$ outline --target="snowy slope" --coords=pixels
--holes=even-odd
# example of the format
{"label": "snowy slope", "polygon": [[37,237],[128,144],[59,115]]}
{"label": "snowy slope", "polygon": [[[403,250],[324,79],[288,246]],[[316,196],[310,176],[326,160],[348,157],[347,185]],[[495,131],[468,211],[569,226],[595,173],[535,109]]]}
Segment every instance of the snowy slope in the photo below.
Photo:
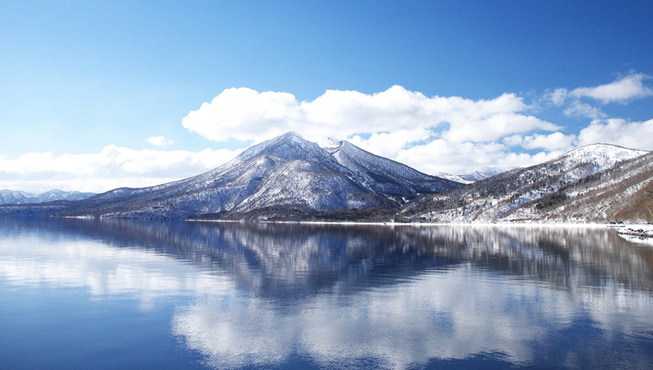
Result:
{"label": "snowy slope", "polygon": [[358,183],[370,190],[388,197],[411,197],[421,193],[444,192],[460,186],[461,184],[453,181],[425,174],[403,164],[370,153],[346,141],[340,141],[328,150],[340,164],[350,170]]}
{"label": "snowy slope", "polygon": [[521,206],[543,198],[577,182],[587,179],[620,163],[643,155],[647,152],[603,144],[587,145],[567,153],[551,161],[523,169],[517,169],[499,174],[490,178],[476,182],[464,188],[445,194],[425,197],[404,210],[404,214],[409,217],[441,222],[492,222],[507,218]]}
{"label": "snowy slope", "polygon": [[624,162],[614,167],[564,188],[540,201],[524,205],[507,217],[507,221],[533,220],[555,222],[597,222],[601,223],[620,222],[648,223],[653,222],[653,152]]}
{"label": "snowy slope", "polygon": [[33,194],[20,191],[4,190],[0,190],[0,204],[17,204],[34,203],[38,203],[37,199],[35,199],[35,195]]}

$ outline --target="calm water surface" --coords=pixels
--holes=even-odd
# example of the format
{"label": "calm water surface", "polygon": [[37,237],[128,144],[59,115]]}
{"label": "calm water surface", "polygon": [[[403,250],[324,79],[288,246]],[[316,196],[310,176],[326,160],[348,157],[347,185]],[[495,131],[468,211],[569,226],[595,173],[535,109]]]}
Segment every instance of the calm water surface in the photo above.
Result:
{"label": "calm water surface", "polygon": [[141,223],[74,220],[40,221],[0,219],[0,368],[324,368],[363,367],[386,368],[495,368],[516,367],[653,368],[653,246],[623,240],[609,229],[510,227],[418,227],[251,224]]}

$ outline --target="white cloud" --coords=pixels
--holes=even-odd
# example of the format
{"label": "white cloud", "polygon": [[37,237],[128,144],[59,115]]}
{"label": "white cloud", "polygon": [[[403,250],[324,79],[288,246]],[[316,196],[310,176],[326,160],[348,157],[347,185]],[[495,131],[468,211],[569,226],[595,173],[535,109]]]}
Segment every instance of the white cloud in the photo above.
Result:
{"label": "white cloud", "polygon": [[405,147],[416,142],[428,140],[432,135],[431,130],[419,129],[415,130],[401,130],[390,133],[374,133],[367,140],[358,135],[353,136],[349,141],[353,144],[378,155],[390,158],[395,158],[401,151]]}
{"label": "white cloud", "polygon": [[514,133],[523,133],[535,130],[542,130],[551,131],[561,128],[553,124],[539,119],[533,116],[526,116],[521,114],[511,113],[499,113],[477,120],[471,121],[461,120],[456,124],[452,124],[450,129],[442,135],[452,142],[462,142],[469,141],[474,142],[493,141]]}
{"label": "white cloud", "polygon": [[421,93],[409,91],[400,86],[393,86],[385,91],[373,94],[366,94],[355,91],[329,90],[314,100],[299,102],[292,94],[280,92],[259,92],[246,88],[234,88],[225,90],[213,99],[211,103],[205,103],[197,110],[191,112],[181,121],[184,127],[212,140],[225,141],[230,139],[247,140],[258,142],[288,131],[298,132],[306,138],[319,141],[327,137],[347,138],[357,134],[380,134],[386,132],[410,131],[417,132],[434,129],[446,129],[445,135],[454,142],[493,140],[510,133],[522,133],[534,130],[556,130],[558,126],[523,113],[530,108],[516,94],[505,94],[490,100],[472,100],[459,97],[428,97]]}
{"label": "white cloud", "polygon": [[643,74],[631,74],[621,79],[608,84],[601,85],[593,87],[582,87],[574,89],[570,94],[577,98],[586,97],[601,101],[602,103],[619,102],[626,102],[633,99],[653,95],[653,90],[647,86],[644,85],[643,81],[650,78]]}
{"label": "white cloud", "polygon": [[565,135],[560,132],[554,132],[554,133],[547,135],[536,134],[524,137],[521,146],[527,149],[543,149],[549,151],[564,150],[566,151],[572,149],[576,136],[574,135]]}
{"label": "white cloud", "polygon": [[555,105],[556,106],[562,106],[566,100],[568,95],[568,93],[567,89],[563,88],[559,88],[545,95],[545,99],[549,101]]}
{"label": "white cloud", "polygon": [[157,147],[159,147],[163,148],[173,144],[173,140],[168,139],[163,136],[154,136],[147,139],[145,140],[149,143]]}
{"label": "white cloud", "polygon": [[182,121],[184,127],[210,139],[218,141],[233,139],[259,142],[288,131],[299,132],[305,139],[321,142],[328,137],[347,139],[370,152],[406,163],[424,172],[433,173],[450,170],[454,173],[490,166],[507,168],[522,165],[531,165],[537,157],[527,154],[511,154],[505,145],[494,142],[506,136],[537,131],[553,131],[561,128],[554,124],[525,113],[532,109],[519,96],[509,93],[487,100],[473,100],[460,97],[428,97],[419,92],[409,91],[400,86],[393,86],[383,92],[368,94],[355,91],[329,90],[312,101],[298,101],[292,94],[280,92],[259,92],[246,88],[235,88],[224,90],[209,103],[205,103],[197,110],[189,113]]}
{"label": "white cloud", "polygon": [[648,150],[653,150],[653,119],[642,122],[629,122],[623,119],[615,118],[611,118],[606,120],[595,120],[587,127],[581,130],[578,139],[578,145],[585,145],[595,143],[607,143],[619,145],[630,148]]}
{"label": "white cloud", "polygon": [[64,190],[73,190],[99,192],[125,186],[132,187],[150,186],[198,174],[216,167],[234,157],[239,152],[225,149],[216,150],[208,149],[197,152],[178,150],[173,151],[155,150],[138,150],[110,145],[103,148],[99,153],[55,155],[49,152],[37,153],[28,153],[14,159],[0,158],[0,189],[13,189],[38,192],[58,188]]}
{"label": "white cloud", "polygon": [[470,173],[481,168],[488,168],[507,169],[532,165],[554,158],[562,153],[558,151],[552,152],[542,152],[534,154],[512,152],[508,146],[497,142],[477,143],[470,142],[456,143],[441,139],[437,139],[428,143],[404,149],[397,155],[396,160],[427,173],[433,174],[441,172],[456,174]]}
{"label": "white cloud", "polygon": [[508,136],[504,138],[503,138],[502,142],[506,145],[510,147],[522,146],[524,139],[522,135],[515,134],[517,135]]}
{"label": "white cloud", "polygon": [[595,119],[604,118],[606,115],[599,109],[588,104],[575,100],[563,111],[564,114],[571,117],[586,117],[591,119]]}
{"label": "white cloud", "polygon": [[587,98],[592,99],[604,104],[615,102],[626,103],[631,100],[645,97],[653,95],[653,90],[649,87],[645,85],[645,81],[652,78],[642,73],[632,73],[626,76],[607,84],[600,85],[592,87],[579,87],[570,91],[565,88],[559,88],[544,94],[542,99],[550,108],[551,106],[560,107],[565,106],[563,114],[569,117],[589,118],[593,120],[605,119],[609,116],[599,108],[585,101]]}
{"label": "white cloud", "polygon": [[198,110],[190,112],[182,121],[182,125],[187,129],[215,141],[226,141],[232,138],[243,141],[260,141],[294,129],[295,116],[297,112],[298,103],[293,94],[274,92],[260,92],[247,88],[232,88],[224,90],[209,103],[203,103]]}

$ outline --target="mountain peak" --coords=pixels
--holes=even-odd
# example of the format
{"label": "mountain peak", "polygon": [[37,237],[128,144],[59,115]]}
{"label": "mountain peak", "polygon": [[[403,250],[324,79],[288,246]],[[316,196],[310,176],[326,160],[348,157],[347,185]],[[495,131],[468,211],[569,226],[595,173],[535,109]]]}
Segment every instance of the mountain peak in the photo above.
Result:
{"label": "mountain peak", "polygon": [[269,156],[285,160],[304,159],[325,159],[330,155],[315,143],[306,140],[298,134],[294,132],[288,132],[274,138],[255,145],[246,150],[237,157],[238,161],[245,161],[258,156]]}
{"label": "mountain peak", "polygon": [[270,140],[278,141],[282,141],[291,140],[295,141],[300,140],[305,141],[302,136],[297,133],[293,131],[289,131]]}
{"label": "mountain peak", "polygon": [[568,152],[559,157],[555,161],[566,161],[570,160],[575,163],[596,162],[606,168],[612,166],[618,162],[635,158],[648,153],[648,151],[632,149],[610,144],[600,143],[583,146]]}
{"label": "mountain peak", "polygon": [[632,151],[645,153],[645,151],[629,148],[622,146],[613,144],[605,143],[592,143],[594,144],[589,144],[581,146],[569,152],[586,151]]}

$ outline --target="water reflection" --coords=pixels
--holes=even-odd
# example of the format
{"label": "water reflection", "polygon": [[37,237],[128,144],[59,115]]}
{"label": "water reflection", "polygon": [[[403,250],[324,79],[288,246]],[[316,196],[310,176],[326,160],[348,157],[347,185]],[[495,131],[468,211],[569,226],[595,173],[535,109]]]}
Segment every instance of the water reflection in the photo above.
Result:
{"label": "water reflection", "polygon": [[142,248],[127,239],[120,239],[119,244],[95,224],[64,222],[16,222],[7,221],[0,223],[0,272],[10,283],[22,285],[38,285],[47,284],[57,287],[84,287],[89,289],[91,294],[99,298],[108,295],[132,295],[140,301],[142,309],[149,309],[157,298],[173,296],[181,294],[209,294],[234,289],[233,282],[222,276],[208,273],[189,263],[182,263],[176,256],[159,253],[152,249]]}
{"label": "water reflection", "polygon": [[[306,358],[319,366],[383,366],[400,368],[482,356],[517,365],[594,366],[641,366],[651,362],[653,346],[653,324],[650,319],[653,288],[653,249],[622,240],[612,229],[509,227],[408,227],[280,225],[266,224],[183,224],[77,221],[0,221],[0,275],[17,285],[44,284],[87,287],[96,296],[129,294],[138,297],[143,308],[151,307],[159,297],[194,296],[192,303],[182,302],[171,319],[173,331],[188,347],[205,354],[209,366],[283,365],[294,358]],[[625,347],[620,355],[596,349]],[[581,342],[565,343],[571,334],[583,337]]]}

